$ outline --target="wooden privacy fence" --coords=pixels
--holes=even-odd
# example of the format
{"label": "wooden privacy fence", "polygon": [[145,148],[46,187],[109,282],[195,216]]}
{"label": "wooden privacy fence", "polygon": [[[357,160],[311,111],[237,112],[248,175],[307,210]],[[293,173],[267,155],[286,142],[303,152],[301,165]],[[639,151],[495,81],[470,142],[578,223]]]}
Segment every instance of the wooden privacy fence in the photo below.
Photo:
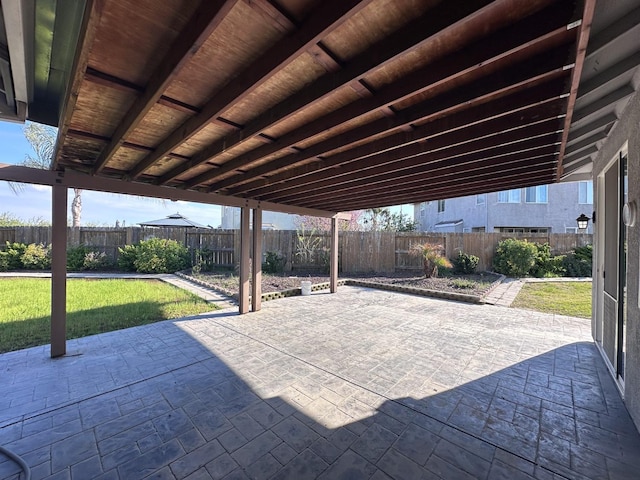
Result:
{"label": "wooden privacy fence", "polygon": [[[406,233],[384,232],[339,232],[339,264],[341,272],[350,273],[375,272],[388,273],[400,270],[421,269],[421,259],[410,254],[412,245],[421,243],[442,244],[448,258],[454,258],[459,250],[479,257],[478,270],[491,270],[495,249],[500,241],[507,238],[525,239],[539,243],[549,243],[554,254],[565,253],[578,247],[593,243],[591,234],[518,234],[496,233],[453,233],[435,234],[415,232]],[[240,238],[238,230],[219,230],[203,229],[130,227],[122,228],[68,227],[68,247],[83,245],[104,252],[112,259],[117,259],[118,248],[154,237],[176,240],[189,248],[194,261],[197,250],[204,267],[209,266],[234,267],[239,258]],[[328,265],[330,238],[328,233],[298,235],[296,231],[265,231],[263,233],[263,257],[266,252],[277,252],[285,258],[285,271],[323,269]],[[51,240],[51,227],[0,227],[0,249],[7,242],[50,244]]]}

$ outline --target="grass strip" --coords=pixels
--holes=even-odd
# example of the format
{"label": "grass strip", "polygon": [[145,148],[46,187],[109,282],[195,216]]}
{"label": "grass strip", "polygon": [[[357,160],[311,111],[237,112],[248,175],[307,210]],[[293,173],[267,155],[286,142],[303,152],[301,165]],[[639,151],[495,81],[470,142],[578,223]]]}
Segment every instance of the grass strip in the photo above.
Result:
{"label": "grass strip", "polygon": [[[67,338],[72,339],[195,314],[216,310],[216,306],[208,303],[194,294],[157,280],[119,279],[68,279],[67,284]],[[0,353],[50,343],[50,325],[51,279],[35,278],[0,278]]]}
{"label": "grass strip", "polygon": [[592,282],[537,282],[535,283],[525,283],[512,305],[512,307],[577,317],[590,318],[592,313]]}

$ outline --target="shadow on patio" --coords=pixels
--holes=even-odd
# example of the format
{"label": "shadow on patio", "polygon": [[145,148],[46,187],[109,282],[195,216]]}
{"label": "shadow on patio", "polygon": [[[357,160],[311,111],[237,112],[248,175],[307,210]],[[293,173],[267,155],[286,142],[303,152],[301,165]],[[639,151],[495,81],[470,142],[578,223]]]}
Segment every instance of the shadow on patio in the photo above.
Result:
{"label": "shadow on patio", "polygon": [[[44,346],[0,355],[3,389],[0,402],[0,444],[22,455],[33,470],[33,478],[152,478],[401,479],[636,478],[640,467],[640,438],[592,342],[569,340],[575,319],[525,314],[516,310],[467,305],[352,288],[334,296],[279,301],[248,317],[229,312],[159,323],[70,341],[70,357],[49,361]],[[519,340],[518,353],[508,345],[497,346],[496,322],[505,322],[505,315],[520,317],[509,325],[528,341],[540,333],[547,339],[538,354],[525,353]],[[459,345],[459,355],[440,360],[452,343],[461,342],[460,331],[479,332],[462,320],[474,315],[485,336],[483,345]],[[559,329],[558,346],[549,348],[548,331],[538,332],[541,322],[549,322],[548,330]],[[0,478],[18,478],[18,467],[2,459]],[[388,299],[402,303],[389,318]],[[440,351],[431,350],[430,341],[441,343]],[[342,338],[335,335],[335,328],[343,328]],[[478,351],[488,359],[483,366]],[[417,306],[422,314],[408,313]]]}

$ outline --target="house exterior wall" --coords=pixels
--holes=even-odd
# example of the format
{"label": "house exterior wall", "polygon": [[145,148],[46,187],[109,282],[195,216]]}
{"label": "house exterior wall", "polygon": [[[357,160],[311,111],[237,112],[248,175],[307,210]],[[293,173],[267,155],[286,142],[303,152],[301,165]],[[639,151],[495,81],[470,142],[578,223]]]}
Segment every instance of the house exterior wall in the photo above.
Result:
{"label": "house exterior wall", "polygon": [[[296,230],[296,226],[295,221],[296,215],[292,215],[280,212],[262,211],[262,219],[263,229],[276,230]],[[240,228],[240,208],[228,206],[221,206],[221,229],[236,229]]]}
{"label": "house exterior wall", "polygon": [[[626,360],[624,398],[627,407],[636,425],[640,431],[640,310],[639,306],[640,244],[640,226],[636,218],[636,225],[627,229],[627,319],[626,342]],[[618,153],[627,141],[628,143],[628,202],[634,201],[640,205],[640,93],[636,92],[625,109],[624,114],[611,132],[607,141],[600,150],[594,162],[593,169],[594,179],[598,176]],[[596,336],[596,322],[602,320],[597,317],[597,312],[594,308],[593,329],[593,335]],[[594,265],[601,265],[602,261],[597,255],[597,248]],[[604,241],[596,234],[596,243]],[[602,275],[599,269],[595,274]]]}
{"label": "house exterior wall", "polygon": [[[428,202],[414,205],[414,217],[419,225],[419,230],[431,232],[475,231],[472,229],[484,228],[486,232],[494,232],[503,227],[547,228],[550,233],[567,233],[567,228],[572,229],[576,227],[576,219],[582,212],[590,217],[593,210],[593,203],[579,204],[579,182],[549,184],[547,203],[525,203],[525,189],[520,189],[520,203],[502,203],[498,201],[498,192],[484,194],[485,204],[478,203],[476,195],[450,199],[446,199],[444,212],[438,212],[438,202]],[[463,224],[454,226],[448,224],[461,220]],[[592,233],[592,223],[584,233]],[[444,227],[437,225],[444,223]]]}

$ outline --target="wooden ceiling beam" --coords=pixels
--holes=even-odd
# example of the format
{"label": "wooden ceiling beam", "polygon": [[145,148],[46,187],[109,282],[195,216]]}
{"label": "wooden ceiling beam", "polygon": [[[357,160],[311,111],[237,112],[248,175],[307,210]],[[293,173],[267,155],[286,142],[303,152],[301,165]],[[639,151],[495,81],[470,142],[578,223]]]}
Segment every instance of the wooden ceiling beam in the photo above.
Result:
{"label": "wooden ceiling beam", "polygon": [[564,157],[566,144],[573,118],[573,114],[585,58],[589,36],[596,0],[583,0],[584,7],[582,11],[581,23],[576,33],[575,64],[572,70],[571,86],[567,103],[567,115],[565,118],[565,122],[560,153],[559,167],[557,171],[557,181],[562,177],[562,162]]}
{"label": "wooden ceiling beam", "polygon": [[260,195],[286,188],[290,183],[305,182],[309,179],[322,178],[323,170],[339,167],[344,164],[384,151],[454,131],[502,118],[511,123],[507,126],[521,124],[525,118],[540,120],[561,114],[562,107],[557,102],[564,88],[562,79],[558,79],[554,82],[546,83],[528,90],[522,94],[508,96],[483,105],[471,108],[459,114],[439,119],[417,126],[412,133],[400,132],[345,151],[311,164],[307,164],[261,179],[242,184],[230,190],[239,194]]}
{"label": "wooden ceiling beam", "polygon": [[[260,198],[285,202],[299,194],[312,195],[335,192],[353,186],[367,185],[374,177],[393,175],[394,179],[403,172],[429,168],[442,161],[460,157],[470,157],[474,161],[484,156],[487,158],[498,155],[506,155],[553,144],[559,141],[558,135],[560,131],[557,118],[550,122],[543,122],[532,127],[527,127],[514,130],[443,148],[432,149],[428,144],[415,144],[393,151],[381,153],[324,173],[323,180],[307,183],[306,177],[302,179],[305,183],[274,194],[261,195]],[[549,132],[549,124],[557,130]],[[444,163],[453,168],[453,163]],[[463,161],[458,159],[454,164]]]}
{"label": "wooden ceiling beam", "polygon": [[520,188],[524,185],[532,186],[549,184],[554,181],[555,173],[550,175],[547,171],[538,174],[524,173],[505,176],[494,176],[495,182],[479,181],[458,182],[451,186],[432,190],[423,187],[407,192],[371,195],[358,198],[354,197],[351,201],[322,202],[323,208],[332,208],[339,211],[349,211],[405,204],[419,203],[427,201],[431,201],[507,190],[515,188]]}
{"label": "wooden ceiling beam", "polygon": [[[496,72],[569,42],[573,36],[572,32],[568,31],[566,25],[556,28],[559,21],[555,20],[552,31],[548,31],[548,23],[533,22],[509,28],[506,42],[502,31],[476,44],[433,64],[429,64],[379,91],[367,98],[363,98],[313,121],[283,136],[271,145],[261,147],[228,161],[210,173],[207,182],[247,168],[254,163],[267,156],[305,140],[343,123],[381,108],[392,106],[394,102],[398,102],[417,94],[427,92],[432,96],[441,95],[448,91],[471,83]],[[187,186],[194,186],[192,182],[187,182]]]}
{"label": "wooden ceiling beam", "polygon": [[[260,115],[246,125],[242,132],[226,136],[210,145],[194,156],[190,162],[178,166],[160,178],[158,184],[166,184],[191,169],[206,162],[225,151],[249,139],[272,126],[290,117],[305,107],[315,104],[343,86],[351,84],[357,87],[357,81],[372,71],[382,68],[402,55],[408,54],[429,42],[435,42],[446,35],[450,35],[452,30],[460,30],[460,36],[464,35],[468,38],[475,39],[479,37],[478,29],[497,29],[504,26],[495,13],[508,3],[502,0],[486,6],[487,0],[473,0],[454,5],[440,4],[428,11],[425,15],[384,39],[353,59],[339,71],[323,76],[304,89]],[[549,2],[546,0],[528,3],[526,11],[521,8],[513,10],[524,16],[546,6]]]}
{"label": "wooden ceiling beam", "polygon": [[230,82],[220,91],[213,94],[200,113],[184,122],[156,146],[154,152],[143,159],[129,172],[129,176],[134,179],[138,177],[146,170],[169,153],[174,148],[200,131],[212,119],[217,117],[234,104],[246,98],[276,72],[286,67],[299,55],[321,39],[326,34],[340,25],[348,18],[366,6],[372,0],[326,0],[321,2],[316,10],[311,12],[299,30],[288,36],[284,37]]}
{"label": "wooden ceiling beam", "polygon": [[[485,104],[493,100],[523,91],[556,78],[565,76],[566,72],[563,68],[564,55],[557,51],[555,55],[548,53],[544,55],[545,61],[542,67],[534,61],[529,61],[527,66],[519,65],[485,78],[481,81],[441,96],[436,97],[398,112],[394,118],[384,118],[353,129],[313,145],[299,153],[291,154],[250,170],[242,174],[217,182],[210,187],[210,191],[218,191],[235,184],[243,183],[265,175],[275,173],[281,169],[290,168],[303,161],[320,157],[334,150],[368,139],[373,136],[395,131],[401,127],[415,123],[445,117],[476,106]],[[185,183],[186,189],[207,182],[210,177],[215,177],[216,173],[206,172]]]}
{"label": "wooden ceiling beam", "polygon": [[142,95],[138,96],[114,131],[110,141],[95,161],[92,173],[98,174],[113,156],[129,134],[133,131],[144,117],[158,101],[168,86],[181,70],[196,54],[200,48],[213,32],[221,23],[235,5],[238,0],[202,0],[200,4],[182,30],[176,40],[150,77]]}
{"label": "wooden ceiling beam", "polygon": [[[334,203],[348,201],[355,196],[359,197],[367,195],[371,196],[382,195],[392,195],[398,193],[405,194],[425,189],[434,190],[462,186],[464,182],[448,173],[439,175],[428,172],[423,172],[398,178],[396,182],[388,181],[382,181],[369,187],[368,186],[354,187],[351,192],[339,191],[334,194],[316,195],[312,197],[301,196],[289,201],[294,201],[298,204],[304,205],[325,202]],[[547,156],[544,157],[530,157],[520,161],[514,161],[502,159],[492,159],[479,163],[461,166],[467,177],[475,181],[481,181],[490,182],[498,174],[503,175],[527,173],[531,174],[540,173],[547,168],[547,174],[552,175],[557,156],[551,159]]]}

